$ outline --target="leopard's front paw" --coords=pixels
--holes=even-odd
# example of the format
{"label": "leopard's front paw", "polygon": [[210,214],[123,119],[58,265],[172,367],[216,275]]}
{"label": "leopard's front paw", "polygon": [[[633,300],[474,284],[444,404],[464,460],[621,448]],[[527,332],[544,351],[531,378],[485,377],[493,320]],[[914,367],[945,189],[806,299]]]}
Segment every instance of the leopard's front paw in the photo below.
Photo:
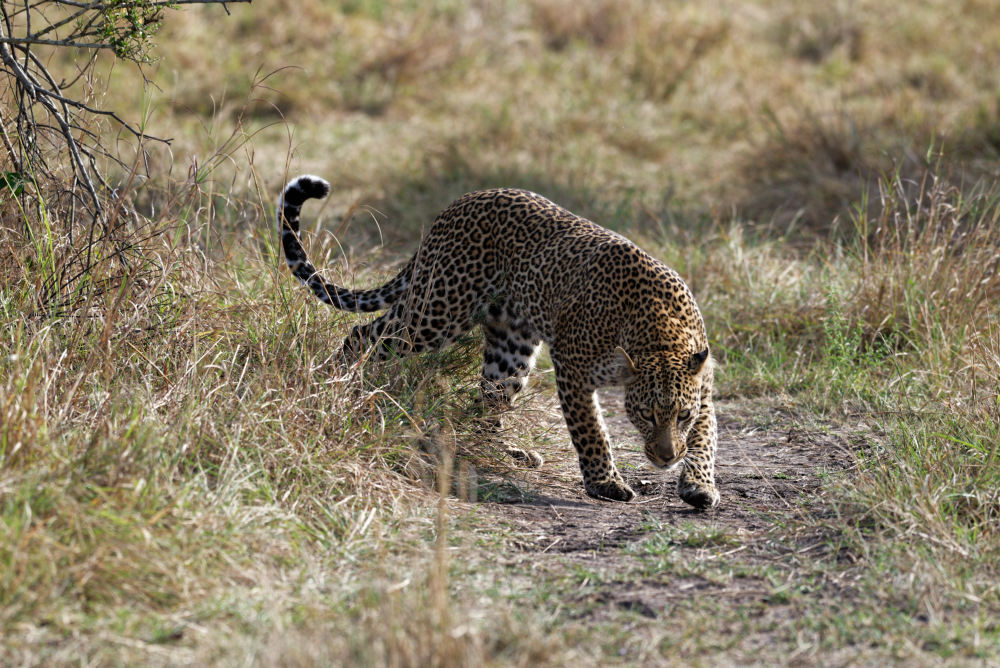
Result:
{"label": "leopard's front paw", "polygon": [[588,495],[596,499],[603,500],[609,500],[626,502],[630,501],[635,497],[635,493],[630,486],[625,483],[619,476],[609,481],[598,483],[593,483],[585,482],[585,488]]}
{"label": "leopard's front paw", "polygon": [[707,509],[715,507],[720,502],[720,495],[717,489],[713,486],[711,487],[703,486],[693,483],[686,483],[682,478],[678,485],[678,492],[680,497],[683,501],[696,508],[701,509]]}

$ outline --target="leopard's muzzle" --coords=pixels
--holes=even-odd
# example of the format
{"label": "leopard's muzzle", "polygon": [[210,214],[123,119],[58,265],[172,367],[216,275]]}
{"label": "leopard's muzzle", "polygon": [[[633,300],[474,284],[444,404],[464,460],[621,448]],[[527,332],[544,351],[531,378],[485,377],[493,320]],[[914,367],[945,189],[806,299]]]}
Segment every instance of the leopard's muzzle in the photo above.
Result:
{"label": "leopard's muzzle", "polygon": [[653,440],[645,444],[645,453],[650,462],[658,468],[670,468],[682,461],[687,452],[686,444],[668,429],[655,436]]}

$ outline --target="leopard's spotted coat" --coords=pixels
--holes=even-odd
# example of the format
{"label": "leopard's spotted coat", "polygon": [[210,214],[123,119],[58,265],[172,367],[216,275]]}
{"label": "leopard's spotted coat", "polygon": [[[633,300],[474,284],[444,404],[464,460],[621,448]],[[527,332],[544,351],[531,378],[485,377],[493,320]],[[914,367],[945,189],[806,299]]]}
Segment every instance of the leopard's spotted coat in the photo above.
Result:
{"label": "leopard's spotted coat", "polygon": [[303,175],[291,181],[283,191],[277,213],[279,232],[289,268],[322,301],[340,309],[358,312],[386,310],[379,318],[353,327],[343,345],[343,356],[350,361],[366,350],[382,358],[444,347],[481,320],[485,339],[481,387],[486,404],[497,409],[507,407],[524,385],[542,341],[549,345],[562,409],[577,455],[588,495],[627,502],[635,496],[614,464],[596,393],[599,387],[624,384],[626,413],[643,437],[647,459],[658,468],[683,464],[677,488],[683,501],[702,509],[716,505],[720,498],[714,482],[716,423],[712,398],[712,367],[703,320],[688,287],[676,273],[622,236],[579,217],[536,194],[521,190],[497,189],[465,194],[440,213],[414,255],[391,282],[375,289],[355,291],[326,282],[307,259],[298,234],[300,209],[307,199],[325,197],[330,186],[318,177]]}

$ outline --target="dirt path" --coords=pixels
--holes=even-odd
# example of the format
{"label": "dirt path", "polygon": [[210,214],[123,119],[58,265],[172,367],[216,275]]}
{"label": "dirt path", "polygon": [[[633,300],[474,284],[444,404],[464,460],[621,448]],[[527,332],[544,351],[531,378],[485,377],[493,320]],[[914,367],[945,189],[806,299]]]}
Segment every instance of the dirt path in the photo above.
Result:
{"label": "dirt path", "polygon": [[[708,512],[698,511],[680,501],[675,490],[677,471],[663,472],[649,469],[638,446],[639,437],[625,415],[620,390],[600,394],[618,465],[639,496],[630,504],[595,501],[584,494],[577,463],[557,405],[539,395],[523,409],[532,413],[524,420],[534,425],[536,449],[546,460],[542,468],[520,472],[513,477],[526,493],[520,502],[482,504],[514,527],[521,553],[513,561],[530,561],[533,569],[615,574],[608,580],[583,588],[576,603],[597,617],[617,608],[633,611],[648,617],[658,617],[675,599],[691,597],[692,590],[711,594],[713,598],[749,600],[773,591],[755,572],[794,551],[796,558],[807,558],[811,549],[824,547],[822,537],[799,536],[793,544],[773,540],[774,510],[789,519],[800,513],[824,513],[821,487],[825,478],[843,474],[854,462],[845,432],[821,423],[805,424],[779,409],[757,409],[730,402],[719,403],[719,449],[716,481],[723,499],[717,509]],[[706,569],[674,568],[670,565],[713,562],[750,566],[743,577],[714,578]],[[672,572],[671,577],[643,576],[657,550],[670,556],[663,569]],[[630,562],[634,567],[631,576],[625,576]]]}

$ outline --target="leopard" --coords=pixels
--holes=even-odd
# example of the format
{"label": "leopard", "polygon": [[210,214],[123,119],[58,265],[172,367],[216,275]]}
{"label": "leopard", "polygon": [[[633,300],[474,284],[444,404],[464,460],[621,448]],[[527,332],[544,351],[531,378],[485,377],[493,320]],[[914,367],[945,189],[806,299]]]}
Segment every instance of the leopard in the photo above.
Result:
{"label": "leopard", "polygon": [[713,509],[720,501],[714,475],[718,428],[713,401],[713,369],[704,320],[690,289],[679,274],[622,235],[579,216],[533,192],[507,187],[463,194],[438,214],[411,257],[384,286],[353,290],[327,281],[308,259],[299,234],[301,209],[307,200],[327,197],[331,184],[317,176],[305,174],[290,180],[280,194],[276,214],[281,245],[290,272],[322,302],[341,311],[360,313],[383,312],[378,318],[353,325],[340,347],[339,358],[345,364],[402,357],[443,348],[480,326],[483,344],[479,399],[489,411],[505,412],[525,386],[543,344],[548,346],[559,403],[580,468],[586,494],[598,500],[628,502],[637,496],[615,464],[597,390],[623,385],[625,413],[640,435],[645,456],[655,469],[680,468],[676,490],[682,501],[698,509]]}

